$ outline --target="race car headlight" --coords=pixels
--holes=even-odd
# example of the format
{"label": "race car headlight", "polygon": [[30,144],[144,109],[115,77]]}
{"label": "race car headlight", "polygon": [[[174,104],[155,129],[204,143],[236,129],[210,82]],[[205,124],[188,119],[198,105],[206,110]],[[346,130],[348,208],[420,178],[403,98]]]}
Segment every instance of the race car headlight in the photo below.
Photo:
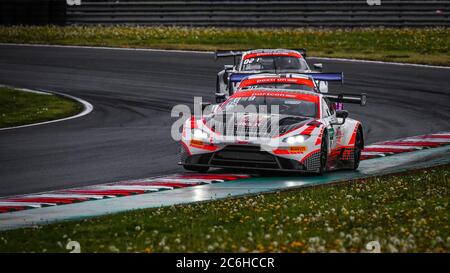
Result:
{"label": "race car headlight", "polygon": [[303,135],[295,135],[297,136],[293,136],[285,138],[283,141],[290,145],[292,145],[304,142],[305,141],[309,138],[309,136]]}
{"label": "race car headlight", "polygon": [[192,138],[198,140],[206,140],[210,137],[209,136],[206,132],[201,131],[203,130],[198,129],[194,129],[192,134]]}

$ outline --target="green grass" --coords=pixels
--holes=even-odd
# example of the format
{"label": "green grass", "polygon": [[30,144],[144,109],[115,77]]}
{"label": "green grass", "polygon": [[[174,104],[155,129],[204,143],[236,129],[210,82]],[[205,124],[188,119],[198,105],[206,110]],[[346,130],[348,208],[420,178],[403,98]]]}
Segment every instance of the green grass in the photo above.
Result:
{"label": "green grass", "polygon": [[78,103],[69,99],[54,95],[39,94],[12,89],[10,88],[0,87],[0,128],[22,125],[46,121],[67,117],[78,113],[82,110],[82,106]]}
{"label": "green grass", "polygon": [[259,28],[200,28],[178,27],[140,27],[118,26],[107,27],[95,26],[91,27],[73,26],[62,27],[52,26],[38,26],[30,27],[16,26],[14,27],[0,27],[0,42],[9,43],[28,43],[128,47],[157,48],[199,50],[230,49],[263,48],[306,48],[311,56],[356,58],[363,59],[441,65],[450,65],[450,28],[320,28],[279,28],[275,29]]}
{"label": "green grass", "polygon": [[351,252],[365,251],[367,242],[379,240],[382,252],[450,252],[450,210],[449,206],[450,188],[450,165],[411,173],[371,178],[337,185],[301,189],[185,205],[141,210],[72,222],[68,222],[10,231],[0,232],[0,252],[67,252],[65,245],[70,239],[80,242],[82,252],[277,252],[320,252],[324,251]]}

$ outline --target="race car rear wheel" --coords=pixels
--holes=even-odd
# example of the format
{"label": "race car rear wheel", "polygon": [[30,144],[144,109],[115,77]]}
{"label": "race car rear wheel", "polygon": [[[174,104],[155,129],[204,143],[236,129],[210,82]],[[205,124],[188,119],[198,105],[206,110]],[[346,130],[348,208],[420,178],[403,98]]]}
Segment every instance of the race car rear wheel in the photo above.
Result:
{"label": "race car rear wheel", "polygon": [[210,167],[200,166],[195,166],[183,165],[183,167],[185,170],[199,172],[207,172],[209,168]]}
{"label": "race car rear wheel", "polygon": [[352,169],[355,170],[359,167],[360,160],[361,156],[361,151],[363,146],[363,142],[361,130],[359,129],[358,128],[355,141],[355,145],[353,159],[353,164]]}
{"label": "race car rear wheel", "polygon": [[328,139],[326,134],[324,134],[322,138],[320,154],[320,167],[317,173],[321,175],[325,173],[327,169],[328,151]]}

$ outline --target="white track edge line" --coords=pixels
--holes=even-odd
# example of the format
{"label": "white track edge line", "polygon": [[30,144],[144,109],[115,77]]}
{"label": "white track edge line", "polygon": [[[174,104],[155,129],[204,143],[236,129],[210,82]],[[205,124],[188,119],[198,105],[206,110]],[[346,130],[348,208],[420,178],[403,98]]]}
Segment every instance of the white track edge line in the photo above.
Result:
{"label": "white track edge line", "polygon": [[424,148],[420,146],[405,146],[387,145],[374,145],[376,144],[372,145],[365,146],[363,151],[367,148],[379,148],[386,149],[401,150],[414,149],[419,150]]}
{"label": "white track edge line", "polygon": [[361,154],[361,155],[370,156],[378,156],[382,157],[387,156],[385,155],[390,153],[380,152],[366,152],[362,151]]}
{"label": "white track edge line", "polygon": [[[116,50],[131,51],[164,52],[183,53],[206,54],[213,54],[213,51],[184,50],[168,49],[144,48],[121,48],[117,47],[95,46],[69,45],[63,45],[41,44],[33,44],[11,43],[0,43],[0,46],[17,46],[40,47],[67,48],[93,49]],[[316,57],[312,56],[307,58],[322,60],[325,60],[349,62],[369,63],[376,64],[385,64],[403,66],[408,66],[430,68],[446,69],[450,69],[450,66],[441,66],[421,64],[407,63],[403,63],[383,61],[378,61],[358,59],[340,58],[320,57]]]}
{"label": "white track edge line", "polygon": [[[60,95],[61,96],[74,100],[82,104],[83,106],[83,111],[73,116],[68,117],[54,120],[29,124],[17,126],[2,128],[0,128],[0,131],[4,131],[9,130],[29,127],[47,124],[59,122],[77,118],[87,115],[92,112],[94,108],[93,105],[86,101],[80,98],[70,95],[63,93],[52,91],[48,91],[38,90],[37,92]],[[4,85],[0,85],[3,86],[11,88],[15,88],[13,87]],[[27,90],[33,91],[35,90],[28,89]]]}
{"label": "white track edge line", "polygon": [[114,50],[130,51],[159,52],[164,52],[183,53],[206,54],[212,54],[215,52],[211,51],[186,50],[167,49],[147,48],[124,48],[118,47],[98,46],[94,46],[72,45],[65,45],[43,44],[33,44],[11,43],[0,43],[0,46],[13,46],[36,47],[41,47],[64,48],[88,49]]}
{"label": "white track edge line", "polygon": [[450,139],[446,138],[407,138],[403,141],[408,142],[424,142],[441,143],[446,143],[450,142]]}
{"label": "white track edge line", "polygon": [[308,58],[320,60],[341,61],[344,62],[357,62],[361,63],[380,64],[384,64],[402,66],[409,66],[416,67],[431,68],[446,69],[450,69],[450,66],[446,66],[428,65],[424,64],[404,63],[395,62],[381,61],[368,60],[358,59],[336,58],[322,57],[314,57],[312,56]]}

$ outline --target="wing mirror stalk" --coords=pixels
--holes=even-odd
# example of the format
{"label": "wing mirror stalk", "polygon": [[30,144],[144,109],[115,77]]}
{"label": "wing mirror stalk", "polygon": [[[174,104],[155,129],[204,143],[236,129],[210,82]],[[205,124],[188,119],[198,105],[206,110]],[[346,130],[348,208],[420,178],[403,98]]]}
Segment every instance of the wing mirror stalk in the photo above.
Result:
{"label": "wing mirror stalk", "polygon": [[346,119],[348,116],[348,111],[344,110],[337,110],[336,113],[336,118],[339,119],[341,118],[342,120],[342,122],[339,122],[338,120],[335,122],[333,122],[330,124],[335,125],[343,125],[345,123]]}
{"label": "wing mirror stalk", "polygon": [[313,64],[314,69],[318,71],[322,71],[323,69],[323,64],[321,63],[317,63]]}

